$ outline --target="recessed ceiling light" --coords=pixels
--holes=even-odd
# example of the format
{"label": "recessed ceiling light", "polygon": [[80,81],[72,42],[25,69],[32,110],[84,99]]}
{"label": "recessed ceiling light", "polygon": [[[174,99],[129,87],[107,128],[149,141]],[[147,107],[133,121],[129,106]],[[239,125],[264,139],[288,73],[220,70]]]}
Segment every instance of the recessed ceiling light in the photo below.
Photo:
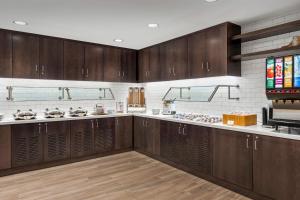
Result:
{"label": "recessed ceiling light", "polygon": [[157,28],[159,25],[155,23],[151,23],[147,25],[149,26],[147,27],[152,28]]}
{"label": "recessed ceiling light", "polygon": [[121,39],[114,39],[114,42],[118,42],[119,43],[124,41]]}
{"label": "recessed ceiling light", "polygon": [[24,26],[29,24],[28,23],[24,21],[13,21],[14,24],[20,25]]}
{"label": "recessed ceiling light", "polygon": [[205,1],[210,3],[218,1],[216,0],[205,0]]}

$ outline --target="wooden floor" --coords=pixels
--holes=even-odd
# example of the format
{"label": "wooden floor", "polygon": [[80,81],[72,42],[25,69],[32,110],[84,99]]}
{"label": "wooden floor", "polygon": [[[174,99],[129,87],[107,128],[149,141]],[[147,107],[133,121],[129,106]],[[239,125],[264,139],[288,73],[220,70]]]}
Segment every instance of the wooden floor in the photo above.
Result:
{"label": "wooden floor", "polygon": [[0,200],[96,200],[128,200],[189,200],[246,200],[247,198],[201,179],[135,152],[129,152],[92,160],[61,166],[35,171],[0,178]]}

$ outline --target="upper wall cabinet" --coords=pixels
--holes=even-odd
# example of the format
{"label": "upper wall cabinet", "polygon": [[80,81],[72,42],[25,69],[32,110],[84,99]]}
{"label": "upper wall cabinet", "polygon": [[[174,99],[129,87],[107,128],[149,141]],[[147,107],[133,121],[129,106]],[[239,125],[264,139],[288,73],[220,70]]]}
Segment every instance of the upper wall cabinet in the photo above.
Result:
{"label": "upper wall cabinet", "polygon": [[139,82],[144,82],[159,81],[161,78],[160,59],[160,50],[159,45],[157,45],[142,50],[140,51],[139,52],[138,60],[139,64],[138,74],[139,78]]}
{"label": "upper wall cabinet", "polygon": [[7,31],[0,31],[0,77],[11,77],[12,75],[12,46],[11,37],[11,33]]}
{"label": "upper wall cabinet", "polygon": [[29,34],[17,33],[13,33],[12,37],[13,53],[13,77],[16,78],[39,78],[39,74],[40,70],[39,65],[39,37],[34,35]]}
{"label": "upper wall cabinet", "polygon": [[163,80],[172,80],[183,79],[187,78],[188,72],[188,46],[187,39],[188,38],[185,37],[177,39],[161,44],[160,47],[160,63],[162,70],[162,74],[161,76]]}
{"label": "upper wall cabinet", "polygon": [[43,79],[51,79],[62,80],[63,78],[63,41],[59,39],[47,37],[40,37],[39,42],[39,52],[40,56],[39,69],[39,77]]}
{"label": "upper wall cabinet", "polygon": [[239,34],[241,30],[240,26],[230,23],[225,23],[191,34],[188,38],[188,55],[189,77],[192,78],[206,77],[217,76],[222,76],[227,75],[240,76],[241,70],[241,63],[239,62],[233,61],[229,58],[236,53],[241,51],[241,47],[239,42],[232,42],[230,38],[234,35]]}
{"label": "upper wall cabinet", "polygon": [[84,80],[95,81],[102,81],[103,79],[103,57],[104,47],[97,45],[93,45],[87,44],[85,45],[84,58],[84,67],[82,71],[82,77]]}
{"label": "upper wall cabinet", "polygon": [[79,42],[71,41],[64,41],[64,79],[67,80],[83,80],[85,76],[86,72],[84,68],[84,44]]}
{"label": "upper wall cabinet", "polygon": [[121,60],[121,72],[122,76],[120,81],[125,82],[135,82],[137,81],[137,77],[136,73],[137,69],[137,54],[136,50],[126,49],[122,49]]}

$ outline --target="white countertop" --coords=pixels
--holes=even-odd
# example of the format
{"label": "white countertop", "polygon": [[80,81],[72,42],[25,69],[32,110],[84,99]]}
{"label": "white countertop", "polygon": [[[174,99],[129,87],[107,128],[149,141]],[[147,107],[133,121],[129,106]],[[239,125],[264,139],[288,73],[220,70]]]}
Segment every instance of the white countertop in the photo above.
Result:
{"label": "white countertop", "polygon": [[275,132],[274,129],[269,128],[265,128],[260,125],[250,126],[233,126],[225,125],[222,123],[205,123],[197,121],[177,119],[172,116],[164,115],[141,114],[122,113],[120,114],[96,115],[90,115],[83,117],[69,117],[67,116],[63,118],[56,118],[52,119],[46,118],[39,116],[34,120],[15,120],[11,117],[12,118],[5,118],[0,122],[0,126],[3,125],[24,124],[33,123],[40,123],[51,122],[64,121],[79,120],[92,119],[103,118],[114,117],[133,116],[137,116],[169,121],[201,126],[221,129],[241,132],[246,133],[276,137],[296,140],[300,140],[300,135],[287,134],[283,133]]}

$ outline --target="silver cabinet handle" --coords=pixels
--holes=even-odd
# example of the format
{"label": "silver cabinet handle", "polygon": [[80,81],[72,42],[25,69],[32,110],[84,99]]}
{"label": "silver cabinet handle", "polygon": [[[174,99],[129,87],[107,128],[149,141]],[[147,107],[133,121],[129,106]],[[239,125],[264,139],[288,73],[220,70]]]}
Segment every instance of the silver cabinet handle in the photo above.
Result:
{"label": "silver cabinet handle", "polygon": [[48,125],[49,124],[45,123],[45,129],[46,135],[48,132]]}
{"label": "silver cabinet handle", "polygon": [[118,71],[118,76],[121,77],[121,71]]}
{"label": "silver cabinet handle", "polygon": [[173,74],[172,73],[172,69],[173,68],[169,67],[169,75]]}
{"label": "silver cabinet handle", "polygon": [[145,127],[145,122],[144,118],[142,123],[143,127]]}
{"label": "silver cabinet handle", "polygon": [[183,129],[182,133],[183,131],[182,135],[186,135],[185,131],[186,125],[184,125]]}
{"label": "silver cabinet handle", "polygon": [[202,70],[204,70],[204,63],[202,61]]}
{"label": "silver cabinet handle", "polygon": [[249,149],[249,141],[250,135],[247,135],[246,144],[246,148]]}
{"label": "silver cabinet handle", "polygon": [[118,127],[119,123],[119,122],[117,118],[116,119],[116,124]]}
{"label": "silver cabinet handle", "polygon": [[90,77],[89,76],[89,70],[90,69],[86,68],[86,78]]}
{"label": "silver cabinet handle", "polygon": [[257,142],[259,138],[257,135],[255,138],[254,145],[254,149],[257,150],[258,150],[257,143]]}
{"label": "silver cabinet handle", "polygon": [[173,67],[173,76],[176,76],[175,69],[175,67]]}
{"label": "silver cabinet handle", "polygon": [[210,72],[209,64],[210,63],[206,62],[207,71]]}
{"label": "silver cabinet handle", "polygon": [[145,126],[148,127],[148,119],[146,119],[145,122]]}
{"label": "silver cabinet handle", "polygon": [[94,128],[94,122],[95,121],[91,120],[91,126],[93,130]]}
{"label": "silver cabinet handle", "polygon": [[41,75],[44,76],[45,74],[45,68],[43,64],[42,66],[42,70]]}
{"label": "silver cabinet handle", "polygon": [[96,123],[96,127],[99,128],[99,123],[97,118]]}
{"label": "silver cabinet handle", "polygon": [[84,67],[82,67],[81,72],[82,77],[84,77]]}
{"label": "silver cabinet handle", "polygon": [[124,70],[122,74],[122,75],[124,79],[125,74]]}
{"label": "silver cabinet handle", "polygon": [[147,71],[145,71],[145,75],[147,78]]}
{"label": "silver cabinet handle", "polygon": [[178,133],[180,136],[181,132],[181,125],[180,123],[178,130]]}
{"label": "silver cabinet handle", "polygon": [[38,126],[39,126],[38,131],[39,134],[41,134],[41,123],[39,123]]}
{"label": "silver cabinet handle", "polygon": [[39,71],[39,68],[37,64],[36,63],[35,68],[36,73],[40,72]]}

